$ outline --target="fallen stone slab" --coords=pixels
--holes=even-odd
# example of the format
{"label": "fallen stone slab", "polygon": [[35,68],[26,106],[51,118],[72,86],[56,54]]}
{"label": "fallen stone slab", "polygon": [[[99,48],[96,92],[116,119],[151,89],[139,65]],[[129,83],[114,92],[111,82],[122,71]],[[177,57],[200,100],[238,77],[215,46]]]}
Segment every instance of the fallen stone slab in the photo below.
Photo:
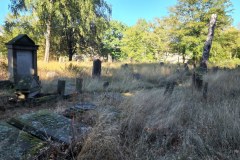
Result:
{"label": "fallen stone slab", "polygon": [[87,102],[83,103],[79,103],[71,107],[70,109],[78,111],[82,111],[93,110],[97,108],[98,107],[94,104],[92,103],[88,103]]}
{"label": "fallen stone slab", "polygon": [[82,124],[74,123],[74,121],[61,115],[46,110],[42,110],[35,113],[27,114],[16,118],[12,118],[9,122],[11,124],[16,127],[25,131],[43,140],[51,140],[64,144],[69,145],[81,138],[85,135],[90,131],[90,127],[87,126]]}
{"label": "fallen stone slab", "polygon": [[48,149],[48,144],[43,141],[29,134],[14,127],[10,125],[5,122],[0,122],[0,159],[3,160],[20,160],[35,159]]}
{"label": "fallen stone slab", "polygon": [[85,112],[83,111],[93,110],[97,108],[98,107],[94,104],[85,102],[84,103],[80,103],[76,104],[73,106],[65,110],[65,112],[63,114],[64,116],[72,118],[75,114]]}

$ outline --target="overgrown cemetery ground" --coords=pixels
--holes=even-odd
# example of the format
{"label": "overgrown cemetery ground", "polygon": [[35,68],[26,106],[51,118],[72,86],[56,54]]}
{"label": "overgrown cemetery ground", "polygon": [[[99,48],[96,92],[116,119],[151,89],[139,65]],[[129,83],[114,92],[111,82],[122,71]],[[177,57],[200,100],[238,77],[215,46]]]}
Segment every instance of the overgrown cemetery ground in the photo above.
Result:
{"label": "overgrown cemetery ground", "polygon": [[[92,78],[92,62],[86,63],[62,63],[54,62],[46,63],[38,61],[38,70],[42,87],[42,93],[52,93],[56,92],[58,79],[66,80],[66,93],[71,93],[75,91],[75,78],[79,77],[83,79],[82,93],[73,95],[67,99],[60,98],[49,101],[39,103],[23,102],[9,102],[9,98],[14,97],[14,90],[9,88],[0,89],[0,118],[3,123],[28,115],[45,112],[57,115],[64,115],[66,109],[82,103],[90,103],[96,105],[96,108],[88,111],[76,112],[75,116],[70,116],[70,120],[89,127],[89,131],[70,152],[66,152],[67,148],[58,148],[58,144],[53,141],[44,141],[50,148],[39,158],[44,159],[141,159],[239,159],[240,155],[240,85],[240,69],[210,69],[207,74],[203,76],[204,82],[208,82],[208,88],[206,97],[203,96],[203,90],[195,89],[192,84],[192,78],[193,70],[186,71],[183,65],[137,64],[103,63],[101,78]],[[1,62],[1,80],[6,79],[7,66],[5,62]],[[39,154],[41,150],[37,148],[35,152]],[[5,147],[2,142],[0,149]]]}

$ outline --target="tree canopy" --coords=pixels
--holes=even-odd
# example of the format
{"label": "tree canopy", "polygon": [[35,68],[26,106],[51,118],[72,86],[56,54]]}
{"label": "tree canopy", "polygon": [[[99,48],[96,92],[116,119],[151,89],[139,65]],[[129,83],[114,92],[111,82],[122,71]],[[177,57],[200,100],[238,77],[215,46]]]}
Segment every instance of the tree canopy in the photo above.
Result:
{"label": "tree canopy", "polygon": [[[41,46],[40,51],[42,56],[45,49],[45,60],[48,61],[49,53],[51,57],[62,55],[68,55],[71,61],[74,54],[87,54],[94,55],[96,54],[104,56],[110,55],[116,60],[128,60],[142,62],[158,61],[163,59],[166,54],[176,54],[183,57],[184,61],[188,56],[195,61],[199,61],[203,50],[203,46],[208,32],[208,24],[212,14],[217,14],[218,17],[210,57],[210,62],[218,62],[224,59],[236,59],[240,58],[240,33],[239,28],[231,26],[232,19],[229,14],[232,10],[232,5],[230,0],[178,0],[176,5],[171,7],[169,11],[169,16],[162,18],[157,18],[149,22],[141,18],[134,26],[127,26],[120,22],[114,20],[110,20],[111,14],[111,6],[103,0],[61,0],[57,1],[53,0],[11,0],[10,6],[12,13],[7,16],[5,24],[3,27],[4,32],[1,38],[5,42],[20,33],[27,33]],[[5,51],[3,45],[1,44],[1,52]]]}
{"label": "tree canopy", "polygon": [[[79,45],[88,45],[88,43],[94,44],[98,46],[100,42],[99,41],[103,35],[102,33],[106,30],[111,13],[111,9],[109,5],[103,0],[87,0],[83,1],[73,0],[61,0],[57,1],[53,0],[11,0],[10,7],[14,15],[18,16],[25,16],[25,14],[28,14],[38,19],[38,25],[40,25],[43,33],[44,33],[46,42],[45,49],[45,61],[48,61],[49,53],[51,44],[49,43],[55,40],[59,44],[63,41],[66,47],[55,47],[55,49],[63,49],[68,55],[71,62],[73,54],[77,53],[77,50],[80,49]],[[25,11],[28,13],[22,13]]]}

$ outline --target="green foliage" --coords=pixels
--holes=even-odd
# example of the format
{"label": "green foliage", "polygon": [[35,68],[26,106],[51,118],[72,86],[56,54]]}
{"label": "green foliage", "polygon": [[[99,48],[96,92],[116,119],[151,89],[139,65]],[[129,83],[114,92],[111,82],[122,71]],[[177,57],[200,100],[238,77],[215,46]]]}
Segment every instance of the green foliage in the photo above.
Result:
{"label": "green foliage", "polygon": [[103,38],[102,45],[103,45],[102,50],[102,54],[105,55],[110,54],[115,59],[123,59],[124,57],[121,51],[122,43],[123,34],[127,27],[127,26],[121,23],[122,22],[114,21],[110,21],[110,25],[109,27],[106,31]]}
{"label": "green foliage", "polygon": [[151,34],[150,27],[149,29],[149,24],[144,20],[140,19],[135,26],[128,28],[124,34],[123,41],[123,45],[122,50],[125,55],[131,60],[138,61],[150,61],[154,60],[154,52],[152,48],[150,39],[149,38]]}
{"label": "green foliage", "polygon": [[224,60],[225,59],[229,59],[240,58],[240,48],[239,41],[240,31],[233,27],[228,27],[230,28],[225,29],[222,33],[217,36],[216,35],[215,41],[213,44],[212,52],[211,56],[210,61],[216,63]]}
{"label": "green foliage", "polygon": [[152,32],[150,37],[149,38],[150,42],[151,40],[151,45],[154,51],[155,59],[159,60],[164,54],[170,52],[170,50],[171,28],[170,23],[172,22],[168,20],[170,19],[159,19],[157,17],[153,23],[151,23],[151,28]]}
{"label": "green foliage", "polygon": [[174,35],[171,36],[175,37],[172,42],[175,46],[175,48],[181,48],[184,46],[186,50],[186,53],[190,54],[194,59],[199,60],[202,54],[202,50],[206,37],[208,29],[207,25],[209,22],[210,18],[213,13],[217,14],[218,16],[217,26],[215,31],[215,35],[221,34],[221,30],[230,25],[231,19],[228,14],[231,10],[231,2],[228,0],[206,0],[202,1],[190,0],[179,0],[177,5],[170,9],[171,13],[170,19],[174,19],[178,24],[174,27]]}
{"label": "green foliage", "polygon": [[5,46],[6,41],[7,42],[6,38],[2,35],[1,36],[1,31],[3,35],[3,31],[0,27],[0,60],[2,56],[6,56],[7,54],[7,50]]}
{"label": "green foliage", "polygon": [[[108,26],[108,21],[111,14],[111,9],[109,5],[103,0],[95,0],[75,1],[61,0],[57,1],[49,0],[11,0],[11,4],[10,7],[13,13],[18,16],[15,20],[16,22],[20,18],[26,15],[37,18],[37,26],[32,26],[34,32],[36,28],[39,28],[42,34],[42,37],[45,33],[48,41],[50,37],[51,44],[51,48],[52,52],[57,53],[63,53],[69,55],[69,60],[71,60],[73,54],[90,47],[98,50],[99,45],[104,33]],[[25,28],[22,29],[26,32]]]}
{"label": "green foliage", "polygon": [[157,18],[151,23],[141,18],[135,26],[128,27],[117,21],[111,21],[109,24],[109,18],[111,14],[111,7],[103,0],[87,0],[83,1],[61,0],[11,0],[10,8],[15,15],[9,14],[3,27],[4,35],[0,37],[0,52],[6,53],[5,43],[19,33],[26,33],[40,45],[39,54],[42,57],[45,47],[47,26],[50,25],[50,39],[51,45],[50,50],[52,57],[63,55],[69,55],[70,61],[73,54],[100,54],[104,56],[111,55],[114,59],[121,60],[126,59],[141,62],[158,61],[169,53],[180,54],[184,60],[186,56],[191,57],[194,61],[200,60],[203,50],[203,46],[207,36],[208,30],[208,24],[211,16],[214,12],[218,15],[214,38],[209,61],[216,63],[222,61],[240,58],[240,30],[230,26],[232,18],[228,15],[231,11],[231,4],[230,0],[203,0],[199,1],[193,0],[178,0],[176,5],[170,9],[170,16],[161,19]]}
{"label": "green foliage", "polygon": [[[3,28],[4,34],[3,32],[4,42],[5,43],[9,41],[13,38],[17,36],[19,34],[28,34],[35,42],[35,43],[40,45],[40,50],[42,50],[43,45],[44,33],[41,27],[41,25],[39,25],[39,22],[37,17],[33,15],[27,15],[17,16],[10,14],[8,14],[6,18],[5,24],[4,24]],[[4,50],[6,49],[5,44],[1,46],[2,49],[2,46]],[[38,52],[41,55],[44,53]]]}

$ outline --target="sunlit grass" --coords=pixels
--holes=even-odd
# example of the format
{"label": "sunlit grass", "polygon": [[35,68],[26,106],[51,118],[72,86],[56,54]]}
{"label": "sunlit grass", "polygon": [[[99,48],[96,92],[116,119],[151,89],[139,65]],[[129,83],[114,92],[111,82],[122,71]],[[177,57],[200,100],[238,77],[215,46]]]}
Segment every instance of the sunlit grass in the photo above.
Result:
{"label": "sunlit grass", "polygon": [[[109,91],[127,92],[132,90],[136,90],[150,88],[164,84],[175,75],[174,79],[178,79],[180,75],[181,67],[177,65],[166,65],[162,66],[156,63],[155,64],[147,63],[142,64],[140,63],[134,63],[130,64],[126,67],[122,67],[126,64],[124,63],[102,63],[102,70],[100,78],[92,78],[92,62],[69,62],[65,63],[53,62],[48,63],[40,61],[38,63],[38,74],[42,82],[43,90],[44,92],[53,91],[57,84],[57,79],[66,80],[68,86],[74,87],[75,79],[77,77],[83,79],[83,91],[88,92],[100,92],[108,90]],[[109,86],[106,88],[102,87],[105,82],[109,82]]]}
{"label": "sunlit grass", "polygon": [[111,99],[101,99],[98,104],[103,108],[98,110],[99,113],[97,123],[86,142],[78,157],[79,160],[84,159],[99,159],[103,158],[114,159],[197,159],[239,159],[240,137],[240,120],[239,115],[240,111],[239,107],[240,103],[239,70],[231,71],[220,71],[216,73],[210,73],[204,77],[204,80],[209,83],[208,94],[207,100],[204,99],[201,91],[193,90],[190,81],[183,81],[184,85],[176,87],[172,95],[164,95],[164,88],[155,88],[148,90],[142,90],[132,93],[124,93],[125,99],[121,103],[114,106],[106,106]]}
{"label": "sunlit grass", "polygon": [[[97,104],[98,108],[94,112],[93,118],[95,122],[92,131],[85,141],[77,159],[176,159],[238,159],[240,156],[240,135],[239,131],[240,127],[239,109],[240,101],[240,70],[220,70],[214,74],[211,70],[203,79],[208,83],[208,93],[207,100],[203,98],[203,92],[193,89],[191,82],[191,70],[189,73],[185,72],[183,66],[166,64],[162,66],[157,63],[153,64],[149,63],[141,64],[140,63],[128,64],[127,68],[122,67],[123,63],[102,63],[102,76],[99,78],[92,78],[92,62],[87,63],[81,62],[62,63],[54,62],[47,63],[40,61],[38,63],[38,73],[42,82],[43,92],[51,92],[56,91],[57,80],[62,79],[66,80],[66,90],[74,90],[75,84],[75,78],[79,77],[83,79],[83,93],[76,97],[75,103],[83,99],[85,93],[91,95],[90,101]],[[171,81],[178,82],[171,96],[164,94],[166,83]],[[60,103],[55,112],[62,112],[68,104]],[[104,89],[103,84],[108,81],[110,85]]]}

